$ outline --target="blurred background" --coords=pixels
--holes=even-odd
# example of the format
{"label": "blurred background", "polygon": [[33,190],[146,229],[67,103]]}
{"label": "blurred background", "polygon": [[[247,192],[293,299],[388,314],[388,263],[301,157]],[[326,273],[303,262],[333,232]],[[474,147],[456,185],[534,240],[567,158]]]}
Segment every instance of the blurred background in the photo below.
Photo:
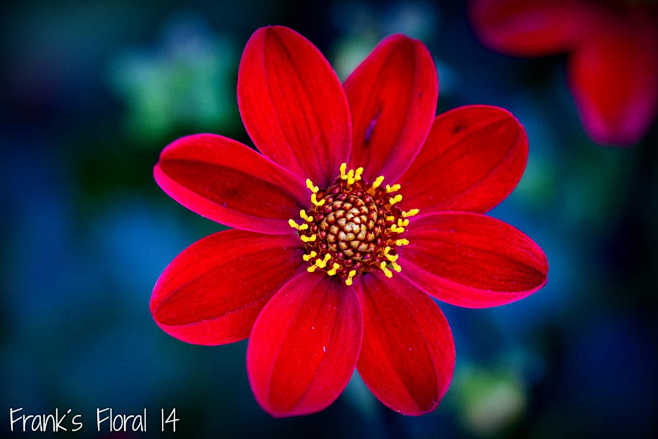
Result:
{"label": "blurred background", "polygon": [[[93,436],[95,408],[108,406],[125,413],[176,407],[180,437],[470,437],[474,438],[595,436],[638,437],[656,434],[656,313],[658,280],[658,124],[632,148],[601,147],[590,140],[582,128],[566,79],[566,55],[527,59],[504,56],[481,46],[469,23],[464,1],[390,2],[213,1],[203,2],[67,1],[26,1],[2,5],[0,32],[3,58],[2,125],[2,255],[0,309],[0,345],[1,431],[9,432],[8,407],[24,407],[30,414],[70,408],[85,415],[85,436]],[[151,171],[162,148],[177,137],[196,132],[215,132],[251,144],[239,119],[235,95],[238,63],[244,43],[255,29],[266,24],[290,25],[319,46],[343,80],[382,37],[398,31],[423,40],[435,58],[440,82],[439,112],[469,103],[504,106],[516,115],[528,131],[530,154],[526,173],[515,192],[490,214],[523,230],[545,250],[550,266],[548,286],[518,303],[492,309],[471,310],[442,305],[454,332],[458,360],[452,385],[437,411],[419,418],[399,416],[378,403],[356,374],[341,397],[325,411],[309,416],[275,421],[262,411],[251,394],[245,370],[246,341],[219,347],[190,346],[168,336],[153,323],[148,307],[152,287],[165,266],[186,246],[221,228],[178,205],[156,186]],[[158,420],[153,418],[146,436],[158,436]]]}

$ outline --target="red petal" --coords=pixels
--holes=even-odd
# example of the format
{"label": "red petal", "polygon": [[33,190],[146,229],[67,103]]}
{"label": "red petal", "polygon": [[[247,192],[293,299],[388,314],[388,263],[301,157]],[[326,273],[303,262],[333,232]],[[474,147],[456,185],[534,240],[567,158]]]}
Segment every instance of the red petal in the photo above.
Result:
{"label": "red petal", "polygon": [[321,274],[303,273],[289,282],[273,297],[260,314],[250,336],[247,357],[247,368],[252,389],[259,404],[272,415],[279,417],[307,414],[324,409],[335,400],[347,384],[354,370],[362,339],[362,322],[361,313],[356,295],[338,281]]}
{"label": "red petal", "polygon": [[206,345],[215,345],[233,342],[247,337],[260,310],[277,290],[292,276],[301,264],[301,250],[295,237],[259,234],[234,230],[229,230],[213,234],[190,246],[174,259],[159,278],[153,290],[150,307],[154,320],[165,332],[185,342]]}
{"label": "red petal", "polygon": [[639,21],[624,24],[612,23],[608,20],[602,25],[602,29],[597,33],[579,50],[573,54],[569,64],[571,85],[585,126],[590,136],[597,142],[607,144],[627,144],[636,142],[646,133],[656,113],[658,102],[658,33],[653,25]]}
{"label": "red petal", "polygon": [[298,33],[286,27],[271,26],[258,29],[249,40],[244,50],[240,64],[237,89],[239,106],[244,124],[252,140],[262,153],[301,176],[311,178],[316,185],[326,187],[335,176],[341,163],[347,161],[350,153],[351,137],[351,125],[347,101],[340,82],[328,62],[314,45]]}
{"label": "red petal", "polygon": [[448,112],[437,117],[422,151],[400,181],[404,190],[404,203],[407,208],[418,208],[426,214],[426,209],[447,210],[462,210],[484,212],[498,204],[514,189],[521,177],[526,165],[528,149],[527,137],[524,129],[512,114],[501,108],[488,106],[466,106]]}
{"label": "red petal", "polygon": [[583,37],[587,35],[592,14],[587,4],[578,0],[476,0],[472,2],[471,17],[475,30],[486,45],[502,52],[512,55],[531,56],[548,54],[574,48]]}
{"label": "red petal", "polygon": [[364,276],[358,287],[364,320],[364,335],[362,348],[357,368],[362,378],[374,395],[385,405],[398,412],[408,415],[419,415],[434,410],[448,388],[454,371],[455,353],[452,335],[447,321],[437,305],[426,295],[420,292],[399,277],[387,279],[377,274]]}
{"label": "red petal", "polygon": [[420,149],[430,129],[435,115],[438,92],[437,75],[433,61],[428,51],[421,42],[401,35],[394,35],[382,41],[346,80],[344,85],[350,105],[353,123],[352,167],[364,166],[366,179],[371,180],[382,174],[389,181],[395,181],[408,167]]}
{"label": "red petal", "polygon": [[402,275],[429,294],[450,304],[472,308],[479,308],[506,304],[525,297],[541,288],[547,280],[548,265],[544,253],[531,239],[516,229],[496,219],[479,214],[462,212],[445,212],[421,216],[412,221],[405,234],[411,245],[398,248],[403,269]]}
{"label": "red petal", "polygon": [[308,200],[304,182],[289,172],[244,145],[225,137],[209,134],[200,134],[180,138],[164,149],[154,170],[154,177],[163,190],[182,205],[205,217],[236,228],[263,233],[289,233],[291,229],[287,223],[288,219],[297,217],[300,209]]}

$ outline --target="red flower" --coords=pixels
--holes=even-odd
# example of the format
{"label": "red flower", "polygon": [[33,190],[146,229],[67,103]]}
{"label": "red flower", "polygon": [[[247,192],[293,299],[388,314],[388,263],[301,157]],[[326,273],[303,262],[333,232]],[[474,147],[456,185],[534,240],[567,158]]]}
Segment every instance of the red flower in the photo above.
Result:
{"label": "red flower", "polygon": [[566,51],[571,53],[568,69],[570,83],[584,126],[592,139],[602,144],[628,144],[636,142],[647,132],[658,108],[658,34],[655,17],[638,5],[632,8],[611,8],[609,3],[583,0],[475,0],[472,4],[471,15],[476,30],[485,44],[507,54],[521,56],[536,56]]}
{"label": "red flower", "polygon": [[527,138],[519,122],[505,110],[484,106],[463,107],[434,118],[438,91],[437,77],[431,56],[421,42],[397,34],[384,40],[342,85],[328,63],[311,43],[289,28],[276,26],[258,29],[246,45],[238,72],[238,102],[244,125],[262,155],[231,139],[207,133],[183,138],[165,148],[154,171],[157,183],[175,200],[199,214],[237,229],[216,233],[190,246],[167,267],[155,286],[150,307],[156,323],[169,334],[188,343],[219,345],[250,337],[246,364],[252,389],[260,405],[273,416],[301,415],[321,410],[336,400],[357,367],[364,381],[379,400],[396,411],[416,415],[433,410],[448,388],[454,365],[454,347],[449,325],[430,295],[451,304],[473,308],[500,305],[521,299],[545,285],[548,266],[542,250],[519,230],[482,214],[505,198],[520,180],[527,159]]}

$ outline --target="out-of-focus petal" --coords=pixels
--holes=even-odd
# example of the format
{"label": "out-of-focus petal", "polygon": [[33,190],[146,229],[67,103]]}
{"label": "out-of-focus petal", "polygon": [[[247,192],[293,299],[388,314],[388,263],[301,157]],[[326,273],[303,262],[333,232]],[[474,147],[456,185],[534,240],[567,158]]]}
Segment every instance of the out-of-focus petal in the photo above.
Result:
{"label": "out-of-focus petal", "polygon": [[281,26],[268,26],[257,30],[248,41],[241,59],[237,86],[238,102],[243,122],[252,140],[261,152],[283,166],[305,178],[310,178],[317,185],[325,188],[337,174],[340,163],[348,161],[351,144],[351,123],[347,101],[339,80],[327,61],[314,45],[295,31]]}
{"label": "out-of-focus petal", "polygon": [[287,221],[298,215],[300,208],[309,199],[303,181],[288,171],[240,143],[221,136],[210,134],[198,134],[184,137],[175,141],[164,149],[154,170],[155,180],[165,192],[185,207],[209,219],[240,229],[264,233],[291,233]]}
{"label": "out-of-focus petal", "polygon": [[364,335],[362,348],[357,368],[367,386],[380,401],[395,411],[408,415],[418,415],[426,413],[435,408],[449,387],[455,363],[455,351],[452,335],[447,321],[437,305],[426,295],[398,276],[388,280],[378,273],[373,275],[364,275],[357,286],[363,311]]}
{"label": "out-of-focus petal", "polygon": [[206,345],[216,345],[234,342],[247,337],[260,310],[284,283],[294,275],[301,263],[301,252],[298,241],[294,236],[274,235],[264,235],[243,231],[231,230],[216,233],[201,240],[187,248],[172,261],[159,278],[154,288],[150,304],[150,310],[155,321],[165,332],[185,342]]}
{"label": "out-of-focus petal", "polygon": [[361,345],[362,331],[362,319],[359,304],[354,291],[345,287],[339,280],[317,273],[303,273],[286,284],[269,302],[258,317],[250,336],[247,357],[247,369],[252,389],[259,404],[270,414],[277,417],[300,415],[316,412],[325,408],[337,398],[347,384],[353,373]]}
{"label": "out-of-focus petal", "polygon": [[438,299],[454,305],[472,308],[479,308],[501,305],[521,299],[540,289],[547,280],[548,264],[542,249],[528,237],[513,227],[493,218],[481,214],[462,212],[443,212],[418,217],[408,226],[405,236],[411,243],[407,246],[397,248],[401,258],[399,263],[403,268],[401,275],[418,287]]}
{"label": "out-of-focus petal", "polygon": [[598,32],[592,35],[586,44],[572,54],[569,66],[571,87],[588,134],[598,143],[623,145],[634,143],[644,135],[655,117],[658,105],[658,33],[655,23],[648,23],[639,18],[624,24],[608,19],[602,23]]}
{"label": "out-of-focus petal", "polygon": [[526,165],[528,150],[528,143],[525,130],[510,112],[497,107],[479,105],[462,107],[445,113],[436,118],[429,136],[416,160],[400,180],[404,191],[404,205],[410,208],[418,208],[424,213],[434,210],[456,210],[484,212],[490,209],[506,198],[520,180]]}
{"label": "out-of-focus petal", "polygon": [[592,9],[587,3],[579,0],[475,0],[471,2],[470,16],[475,30],[486,45],[492,48],[511,55],[526,56],[544,55],[574,48],[589,32],[593,14]]}
{"label": "out-of-focus petal", "polygon": [[427,49],[421,42],[402,35],[393,35],[380,43],[346,80],[344,86],[349,101],[353,124],[352,168],[363,166],[366,178],[371,180],[383,174],[387,181],[395,181],[408,167],[420,149],[430,129],[436,110],[438,91],[438,80],[434,63]]}

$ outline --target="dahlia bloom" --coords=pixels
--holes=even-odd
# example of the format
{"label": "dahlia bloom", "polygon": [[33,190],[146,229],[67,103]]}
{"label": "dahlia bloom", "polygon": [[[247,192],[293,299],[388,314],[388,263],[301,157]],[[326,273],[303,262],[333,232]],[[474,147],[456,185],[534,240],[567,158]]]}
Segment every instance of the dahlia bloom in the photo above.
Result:
{"label": "dahlia bloom", "polygon": [[519,181],[527,160],[527,139],[521,124],[508,112],[496,107],[472,106],[456,109],[435,118],[438,84],[434,64],[424,44],[398,34],[383,40],[342,85],[324,57],[308,40],[289,28],[275,26],[258,29],[246,44],[240,65],[237,89],[239,107],[246,130],[261,153],[230,139],[210,133],[180,138],[165,148],[154,170],[155,180],[168,195],[196,213],[234,228],[208,236],[183,251],[165,270],[155,285],[150,305],[154,320],[165,332],[185,342],[206,345],[228,344],[248,337],[247,372],[257,402],[273,416],[302,415],[322,410],[338,398],[356,368],[373,394],[389,408],[414,416],[433,410],[449,386],[456,358],[449,324],[431,296],[455,305],[473,308],[493,306],[516,301],[540,289],[547,279],[547,261],[541,249],[525,235],[505,223],[482,214],[505,198]]}
{"label": "dahlia bloom", "polygon": [[648,130],[658,108],[658,30],[655,13],[638,3],[608,2],[581,0],[474,0],[471,5],[471,16],[475,30],[486,45],[504,53],[517,56],[538,56],[562,52],[570,53],[568,72],[570,86],[586,131],[594,141],[604,144],[631,144],[639,140]]}

